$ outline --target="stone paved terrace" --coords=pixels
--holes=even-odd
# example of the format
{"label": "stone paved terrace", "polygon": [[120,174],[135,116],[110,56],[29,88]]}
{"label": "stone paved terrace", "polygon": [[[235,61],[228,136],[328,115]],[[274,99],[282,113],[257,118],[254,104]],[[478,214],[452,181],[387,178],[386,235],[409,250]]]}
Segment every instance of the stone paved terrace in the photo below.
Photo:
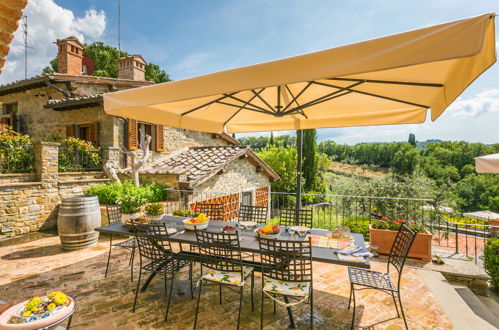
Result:
{"label": "stone paved terrace", "polygon": [[[147,292],[139,294],[139,301],[136,313],[131,313],[135,284],[130,281],[128,263],[128,252],[115,248],[109,277],[103,278],[108,248],[108,238],[102,238],[97,245],[89,249],[69,252],[61,251],[58,236],[48,236],[32,241],[0,247],[0,300],[15,303],[35,295],[43,295],[56,288],[72,295],[78,295],[78,309],[73,320],[74,329],[188,329],[192,328],[195,309],[195,300],[191,299],[188,288],[187,272],[181,273],[175,284],[168,324],[163,321],[166,306],[162,279],[158,276],[149,287]],[[316,329],[349,329],[352,313],[347,308],[349,293],[349,285],[346,267],[314,263],[314,304],[317,318]],[[410,329],[452,329],[451,323],[419,275],[417,269],[408,267],[404,273],[402,295]],[[360,328],[379,329],[403,329],[403,319],[397,319],[391,296],[370,290],[364,290],[357,293],[357,324]],[[203,293],[199,318],[198,329],[234,329],[236,324],[238,295],[227,290],[224,296],[225,305],[218,305],[218,289],[211,287]],[[249,285],[246,289],[242,315],[242,329],[259,329],[260,291],[260,277],[256,275],[255,298],[255,312],[251,312],[249,300]],[[285,329],[288,324],[286,310],[280,307],[276,316],[272,314],[271,303],[266,299],[265,329]],[[294,307],[300,330],[307,328],[308,307]],[[373,261],[372,269],[383,270],[387,264]],[[196,265],[195,272],[200,270]]]}

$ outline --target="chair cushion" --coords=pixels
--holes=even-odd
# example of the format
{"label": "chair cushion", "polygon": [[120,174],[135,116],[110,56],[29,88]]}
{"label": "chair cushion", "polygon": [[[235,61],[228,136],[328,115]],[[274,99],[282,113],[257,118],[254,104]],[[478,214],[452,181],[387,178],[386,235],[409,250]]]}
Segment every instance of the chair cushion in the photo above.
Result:
{"label": "chair cushion", "polygon": [[397,288],[391,279],[388,273],[379,272],[367,269],[353,267],[349,267],[348,270],[351,283],[374,288],[392,291],[397,291]]}
{"label": "chair cushion", "polygon": [[282,295],[293,296],[297,296],[304,297],[310,294],[310,282],[294,282],[278,280],[269,278],[265,280],[263,290],[268,292]]}
{"label": "chair cushion", "polygon": [[211,269],[204,275],[203,274],[202,279],[214,282],[230,285],[239,286],[243,286],[245,282],[246,277],[253,271],[253,267],[243,266],[243,277],[241,280],[241,272],[237,271],[232,272],[222,271]]}

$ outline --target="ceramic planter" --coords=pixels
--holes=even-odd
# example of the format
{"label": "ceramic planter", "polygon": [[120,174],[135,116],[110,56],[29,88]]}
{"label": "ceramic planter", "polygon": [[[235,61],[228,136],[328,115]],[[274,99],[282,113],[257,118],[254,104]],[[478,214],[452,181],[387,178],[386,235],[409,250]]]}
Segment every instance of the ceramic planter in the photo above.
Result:
{"label": "ceramic planter", "polygon": [[[387,255],[389,254],[397,233],[397,231],[391,230],[379,229],[375,229],[369,224],[370,240],[370,245],[378,245],[378,253]],[[418,233],[412,246],[407,257],[421,259],[422,261],[429,262],[431,261],[432,234],[427,231],[424,233]]]}

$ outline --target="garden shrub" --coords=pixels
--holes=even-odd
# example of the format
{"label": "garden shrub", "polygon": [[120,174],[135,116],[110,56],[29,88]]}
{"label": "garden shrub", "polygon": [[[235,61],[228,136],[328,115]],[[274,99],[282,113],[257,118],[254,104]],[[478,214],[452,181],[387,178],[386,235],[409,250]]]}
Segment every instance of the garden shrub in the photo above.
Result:
{"label": "garden shrub", "polygon": [[134,213],[139,211],[142,205],[149,203],[153,203],[162,201],[166,199],[165,185],[154,183],[149,183],[136,187],[131,180],[126,180],[121,184],[114,182],[106,184],[92,186],[85,191],[85,194],[90,195],[95,195],[98,197],[100,204],[113,205],[120,205],[124,214],[129,214]]}
{"label": "garden shrub", "polygon": [[491,284],[493,289],[497,292],[499,292],[499,238],[492,237],[488,239],[484,249],[484,253],[483,257],[484,265],[485,270],[491,278]]}
{"label": "garden shrub", "polygon": [[369,223],[368,221],[364,221],[361,219],[357,219],[353,218],[349,219],[347,218],[342,221],[342,226],[345,226],[349,228],[351,233],[355,233],[362,234],[366,240],[369,238]]}
{"label": "garden shrub", "polygon": [[59,172],[72,172],[92,169],[96,170],[100,169],[102,157],[100,148],[95,146],[90,142],[72,137],[68,137],[60,141],[61,145],[59,151]]}
{"label": "garden shrub", "polygon": [[34,155],[33,146],[30,136],[23,135],[14,131],[9,127],[0,124],[0,173],[7,172],[13,173],[26,172],[33,172]]}
{"label": "garden shrub", "polygon": [[152,203],[154,204],[149,204],[145,206],[145,209],[146,215],[151,216],[158,216],[163,214],[164,210],[164,205],[160,203]]}

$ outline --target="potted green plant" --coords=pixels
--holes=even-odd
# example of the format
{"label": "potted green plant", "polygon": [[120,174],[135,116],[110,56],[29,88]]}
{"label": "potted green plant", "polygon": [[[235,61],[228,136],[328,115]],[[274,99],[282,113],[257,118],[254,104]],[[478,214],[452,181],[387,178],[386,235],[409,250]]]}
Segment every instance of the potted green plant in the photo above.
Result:
{"label": "potted green plant", "polygon": [[174,216],[185,217],[192,217],[196,216],[195,212],[193,210],[187,209],[177,209],[172,212],[172,213]]}
{"label": "potted green plant", "polygon": [[389,220],[383,216],[380,220],[373,220],[369,226],[370,244],[379,246],[377,252],[380,254],[389,254],[399,228],[402,223],[405,223],[409,228],[417,233],[415,240],[409,252],[408,256],[412,258],[417,258],[429,263],[432,258],[431,250],[432,242],[432,234],[424,227],[415,223],[414,221],[404,221],[403,219],[393,220]]}
{"label": "potted green plant", "polygon": [[125,224],[129,219],[137,218],[140,214],[141,208],[147,201],[145,198],[138,196],[126,194],[116,199],[116,204],[120,206],[123,214],[122,220]]}
{"label": "potted green plant", "polygon": [[160,203],[152,203],[154,204],[149,204],[145,206],[145,214],[153,220],[160,220],[162,217],[164,213],[164,205]]}

